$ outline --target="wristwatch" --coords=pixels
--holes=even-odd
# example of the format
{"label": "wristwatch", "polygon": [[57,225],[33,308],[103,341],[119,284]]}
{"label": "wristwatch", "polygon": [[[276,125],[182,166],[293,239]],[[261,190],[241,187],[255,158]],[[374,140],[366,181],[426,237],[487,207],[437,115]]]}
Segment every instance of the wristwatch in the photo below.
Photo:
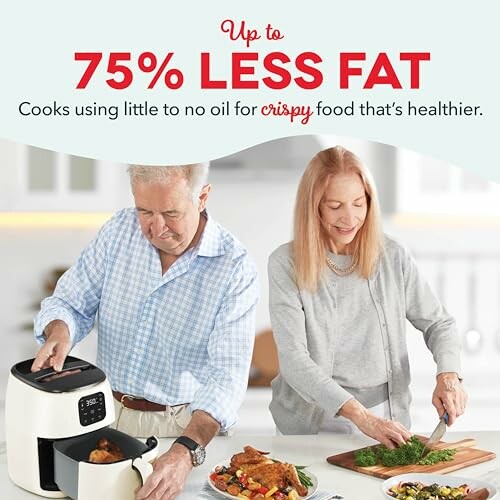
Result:
{"label": "wristwatch", "polygon": [[193,440],[188,437],[184,436],[179,436],[173,443],[178,443],[184,446],[189,450],[191,457],[192,464],[195,468],[200,465],[205,461],[206,453],[205,448],[197,443]]}

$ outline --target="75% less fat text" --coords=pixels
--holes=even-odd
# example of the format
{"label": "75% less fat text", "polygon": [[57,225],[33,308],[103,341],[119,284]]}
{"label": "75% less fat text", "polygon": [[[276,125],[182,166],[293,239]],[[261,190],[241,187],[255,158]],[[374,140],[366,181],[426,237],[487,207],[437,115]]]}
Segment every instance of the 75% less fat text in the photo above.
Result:
{"label": "75% less fat text", "polygon": [[[174,54],[173,52],[168,52],[159,65],[155,54],[151,52],[143,52],[139,54],[136,62],[138,69],[142,72],[147,74],[152,73],[153,77],[149,82],[147,88],[152,89],[155,87],[159,79],[163,78],[164,85],[169,89],[174,90],[178,89],[183,85],[184,79],[184,75],[180,69],[170,67],[170,62]],[[107,70],[114,77],[106,79],[107,85],[116,90],[120,90],[128,88],[132,84],[134,77],[134,70],[129,66],[132,60],[132,56],[130,52],[111,52],[108,57]],[[103,58],[103,52],[76,52],[74,56],[75,61],[88,61],[88,65],[76,87],[78,89],[85,89],[95,73]]]}

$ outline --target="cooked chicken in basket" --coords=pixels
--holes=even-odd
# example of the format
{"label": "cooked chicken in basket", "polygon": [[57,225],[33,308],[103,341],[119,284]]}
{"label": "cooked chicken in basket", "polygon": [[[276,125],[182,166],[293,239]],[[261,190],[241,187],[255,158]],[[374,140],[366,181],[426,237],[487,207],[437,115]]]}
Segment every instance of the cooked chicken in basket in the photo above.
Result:
{"label": "cooked chicken in basket", "polygon": [[97,444],[97,448],[90,452],[88,460],[93,463],[112,463],[123,459],[124,455],[121,449],[113,442],[105,438],[100,438]]}

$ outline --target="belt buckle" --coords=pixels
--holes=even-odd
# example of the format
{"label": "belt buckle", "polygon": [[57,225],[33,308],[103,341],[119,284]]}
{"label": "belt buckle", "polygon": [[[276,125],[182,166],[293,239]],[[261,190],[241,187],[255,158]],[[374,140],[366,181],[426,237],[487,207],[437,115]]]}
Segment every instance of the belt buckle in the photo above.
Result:
{"label": "belt buckle", "polygon": [[138,398],[132,395],[127,394],[123,394],[120,400],[120,405],[121,403],[122,408],[127,408],[127,407],[124,403],[124,399],[129,399],[131,400],[140,399],[142,398]]}

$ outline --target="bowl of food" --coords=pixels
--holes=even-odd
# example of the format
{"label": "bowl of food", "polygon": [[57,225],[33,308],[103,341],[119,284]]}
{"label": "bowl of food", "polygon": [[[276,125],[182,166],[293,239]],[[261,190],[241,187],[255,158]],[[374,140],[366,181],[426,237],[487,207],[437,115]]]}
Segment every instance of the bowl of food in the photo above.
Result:
{"label": "bowl of food", "polygon": [[409,473],[395,476],[384,481],[382,485],[382,490],[385,498],[401,500],[420,500],[425,499],[454,500],[490,500],[498,498],[498,491],[495,486],[482,480],[455,476],[421,473]]}

